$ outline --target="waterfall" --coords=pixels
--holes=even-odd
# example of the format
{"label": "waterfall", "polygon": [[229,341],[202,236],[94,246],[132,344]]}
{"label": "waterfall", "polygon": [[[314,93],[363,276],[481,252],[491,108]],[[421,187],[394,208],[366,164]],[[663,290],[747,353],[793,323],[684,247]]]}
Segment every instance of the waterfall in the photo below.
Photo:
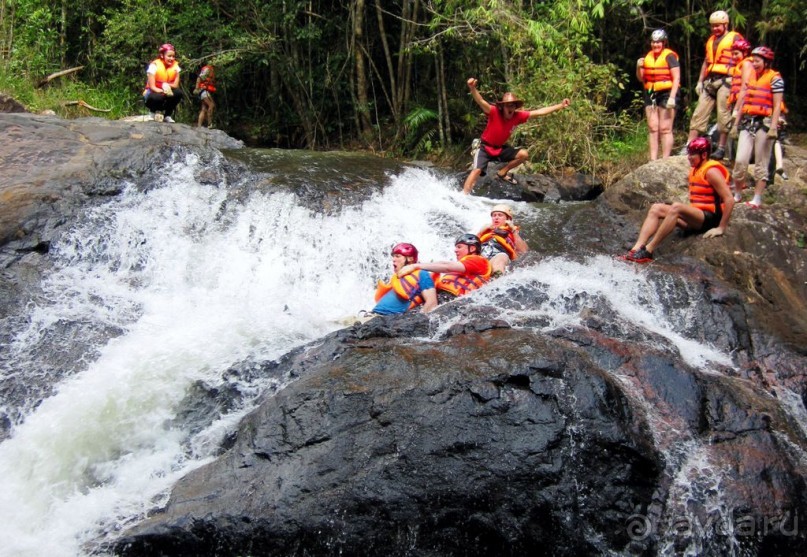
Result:
{"label": "waterfall", "polygon": [[[42,352],[65,323],[86,323],[55,342],[83,356],[64,368],[51,394],[42,400],[27,400],[9,436],[0,446],[0,520],[5,534],[0,556],[63,556],[92,553],[104,539],[142,519],[148,511],[161,506],[177,478],[213,459],[224,436],[234,428],[260,392],[281,386],[274,377],[243,386],[246,402],[197,433],[177,419],[177,409],[190,388],[198,382],[217,385],[230,367],[246,360],[271,360],[343,326],[345,318],[372,307],[376,279],[390,276],[389,247],[402,240],[416,244],[423,260],[453,259],[453,239],[462,232],[477,230],[487,223],[492,200],[460,195],[455,185],[424,169],[410,168],[390,177],[387,187],[360,203],[333,214],[315,214],[288,190],[255,191],[236,200],[229,194],[232,184],[209,184],[196,181],[201,161],[189,154],[166,167],[163,181],[144,192],[129,184],[122,195],[91,210],[52,250],[55,266],[44,282],[44,295],[29,307],[25,322],[2,351],[0,379],[21,378],[45,369]],[[690,365],[731,364],[730,356],[707,344],[688,318],[697,299],[689,299],[674,313],[664,309],[664,301],[680,286],[600,255],[574,261],[550,257],[522,267],[470,297],[475,303],[501,306],[501,317],[520,327],[560,328],[579,324],[581,309],[605,302],[626,322],[667,339]],[[545,292],[548,301],[540,307],[522,307],[504,300],[506,288],[516,283]],[[547,208],[515,203],[517,214],[536,221]],[[88,333],[98,328],[117,332],[106,336]]]}

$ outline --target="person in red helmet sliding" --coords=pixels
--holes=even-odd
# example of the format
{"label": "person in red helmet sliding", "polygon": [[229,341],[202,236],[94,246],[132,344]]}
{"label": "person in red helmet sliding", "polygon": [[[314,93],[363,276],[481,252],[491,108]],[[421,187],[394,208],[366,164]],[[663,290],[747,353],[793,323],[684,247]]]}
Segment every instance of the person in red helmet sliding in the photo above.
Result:
{"label": "person in red helmet sliding", "polygon": [[387,283],[379,281],[377,287],[375,295],[376,306],[371,310],[372,314],[381,315],[402,314],[421,305],[421,312],[429,312],[437,306],[437,297],[435,287],[436,275],[419,269],[412,269],[406,273],[399,272],[405,266],[418,263],[418,249],[410,243],[399,243],[392,248],[391,253],[393,268],[393,275]]}
{"label": "person in red helmet sliding", "polygon": [[150,112],[151,118],[157,121],[174,122],[172,116],[177,105],[182,101],[184,96],[180,86],[180,67],[176,60],[176,52],[173,45],[166,43],[159,47],[159,57],[151,62],[147,70],[147,82],[143,94],[145,103]]}
{"label": "person in red helmet sliding", "polygon": [[491,279],[492,267],[489,261],[481,255],[482,244],[478,236],[469,233],[461,235],[456,241],[454,249],[456,257],[456,261],[439,261],[424,263],[416,262],[405,266],[398,271],[398,276],[404,276],[416,270],[423,270],[441,274],[435,285],[438,292],[438,301],[442,303],[464,295],[485,285]]}
{"label": "person in red helmet sliding", "polygon": [[771,68],[774,58],[774,53],[769,47],[761,46],[754,49],[751,54],[752,71],[742,83],[734,111],[736,115],[732,132],[738,134],[737,152],[732,173],[736,189],[735,201],[740,201],[745,188],[746,176],[752,152],[754,156],[754,171],[755,187],[753,200],[745,204],[752,208],[759,208],[762,204],[762,197],[768,178],[768,166],[774,143],[777,138],[784,88],[784,82],[780,74]]}
{"label": "person in red helmet sliding", "polygon": [[671,204],[657,203],[652,205],[642,225],[637,241],[629,252],[622,257],[624,260],[639,263],[646,263],[653,260],[655,250],[667,236],[678,227],[691,232],[703,233],[703,238],[712,238],[722,236],[727,228],[734,204],[734,199],[727,182],[730,173],[721,163],[710,159],[711,143],[707,137],[699,137],[689,142],[687,155],[691,168],[688,179],[689,191],[689,204],[676,202]]}

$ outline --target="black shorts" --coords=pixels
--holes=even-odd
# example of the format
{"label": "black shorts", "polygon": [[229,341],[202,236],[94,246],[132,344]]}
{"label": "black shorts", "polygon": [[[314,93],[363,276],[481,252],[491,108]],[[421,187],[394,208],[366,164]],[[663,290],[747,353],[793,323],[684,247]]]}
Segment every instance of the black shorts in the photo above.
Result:
{"label": "black shorts", "polygon": [[709,211],[703,210],[704,218],[704,222],[702,226],[698,231],[698,233],[702,233],[717,227],[722,219],[722,214]]}
{"label": "black shorts", "polygon": [[484,145],[481,145],[474,157],[474,169],[481,169],[481,175],[485,176],[488,163],[493,162],[510,162],[516,158],[518,151],[519,150],[509,145],[504,145],[499,155],[493,156],[487,152]]}
{"label": "black shorts", "polygon": [[657,92],[651,92],[645,89],[644,94],[644,106],[647,107],[654,105],[660,107],[665,108],[668,100],[670,96],[670,90],[661,91]]}

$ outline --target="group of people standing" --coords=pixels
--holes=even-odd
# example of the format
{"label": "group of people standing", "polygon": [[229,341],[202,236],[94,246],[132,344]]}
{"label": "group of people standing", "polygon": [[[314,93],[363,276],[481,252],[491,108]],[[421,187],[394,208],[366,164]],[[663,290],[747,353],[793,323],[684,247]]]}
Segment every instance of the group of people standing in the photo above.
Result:
{"label": "group of people standing", "polygon": [[512,207],[500,203],[491,209],[491,222],[476,234],[466,233],[456,239],[454,247],[456,261],[420,262],[418,249],[410,243],[397,243],[391,250],[393,274],[387,282],[379,281],[375,295],[376,306],[370,311],[370,316],[399,314],[419,307],[422,312],[429,312],[442,302],[448,301],[477,289],[503,273],[509,263],[528,251],[528,245],[520,235],[518,226],[514,225]]}
{"label": "group of people standing", "polygon": [[[150,113],[149,118],[156,121],[174,123],[173,115],[178,105],[185,97],[180,85],[180,76],[181,68],[176,59],[176,51],[173,45],[165,42],[158,50],[158,57],[149,64],[146,72],[147,80],[143,93],[144,102]],[[201,69],[197,78],[193,94],[199,98],[201,106],[196,125],[200,127],[206,124],[208,128],[212,127],[212,120],[215,104],[212,94],[216,91],[215,83],[214,68],[212,64],[206,64]]]}
{"label": "group of people standing", "polygon": [[[711,113],[716,110],[717,115],[718,141],[710,157],[721,162],[727,155],[728,139],[737,139],[734,164],[731,174],[735,189],[735,200],[741,202],[749,164],[753,155],[755,188],[754,197],[747,205],[754,208],[761,207],[764,188],[770,179],[768,168],[775,144],[783,126],[784,105],[783,100],[784,82],[780,74],[773,69],[774,52],[766,46],[753,47],[739,32],[729,30],[729,15],[724,11],[716,11],[710,15],[711,34],[705,45],[705,57],[699,72],[696,88],[698,103],[691,117],[687,145],[707,132]],[[636,77],[643,83],[645,108],[649,131],[650,160],[670,156],[673,144],[673,122],[677,96],[680,89],[680,67],[677,54],[669,48],[667,34],[662,28],[651,33],[651,51],[637,62]]]}
{"label": "group of people standing", "polygon": [[[689,203],[655,203],[649,209],[634,246],[621,258],[636,263],[651,262],[657,246],[677,228],[694,233],[703,233],[704,238],[718,237],[724,234],[735,204],[742,201],[749,164],[753,154],[755,187],[753,199],[745,204],[751,208],[761,208],[763,192],[769,179],[769,161],[782,126],[784,80],[772,67],[775,53],[765,45],[754,48],[738,32],[729,30],[729,15],[724,11],[715,11],[710,17],[711,34],[706,43],[705,58],[699,73],[697,85],[698,103],[691,118],[688,140],[684,149],[691,167],[688,180]],[[680,70],[677,54],[669,48],[665,30],[655,30],[651,36],[651,51],[637,62],[637,77],[643,83],[651,159],[670,156],[673,142],[672,127],[677,94],[680,87]],[[717,109],[718,141],[714,150],[709,138],[705,136],[711,113]],[[723,164],[729,137],[738,141],[732,173]]]}

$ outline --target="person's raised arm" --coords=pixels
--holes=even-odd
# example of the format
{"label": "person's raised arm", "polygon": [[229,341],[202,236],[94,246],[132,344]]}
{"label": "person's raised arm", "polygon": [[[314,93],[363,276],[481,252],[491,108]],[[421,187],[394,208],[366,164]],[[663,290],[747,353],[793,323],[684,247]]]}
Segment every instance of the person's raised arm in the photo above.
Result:
{"label": "person's raised arm", "polygon": [[472,97],[477,104],[483,111],[485,114],[489,114],[491,109],[491,105],[482,97],[477,88],[478,82],[476,78],[471,77],[467,81],[468,88],[470,89],[470,93]]}
{"label": "person's raised arm", "polygon": [[571,103],[570,99],[566,98],[561,102],[557,104],[529,111],[529,117],[543,116],[568,107]]}

